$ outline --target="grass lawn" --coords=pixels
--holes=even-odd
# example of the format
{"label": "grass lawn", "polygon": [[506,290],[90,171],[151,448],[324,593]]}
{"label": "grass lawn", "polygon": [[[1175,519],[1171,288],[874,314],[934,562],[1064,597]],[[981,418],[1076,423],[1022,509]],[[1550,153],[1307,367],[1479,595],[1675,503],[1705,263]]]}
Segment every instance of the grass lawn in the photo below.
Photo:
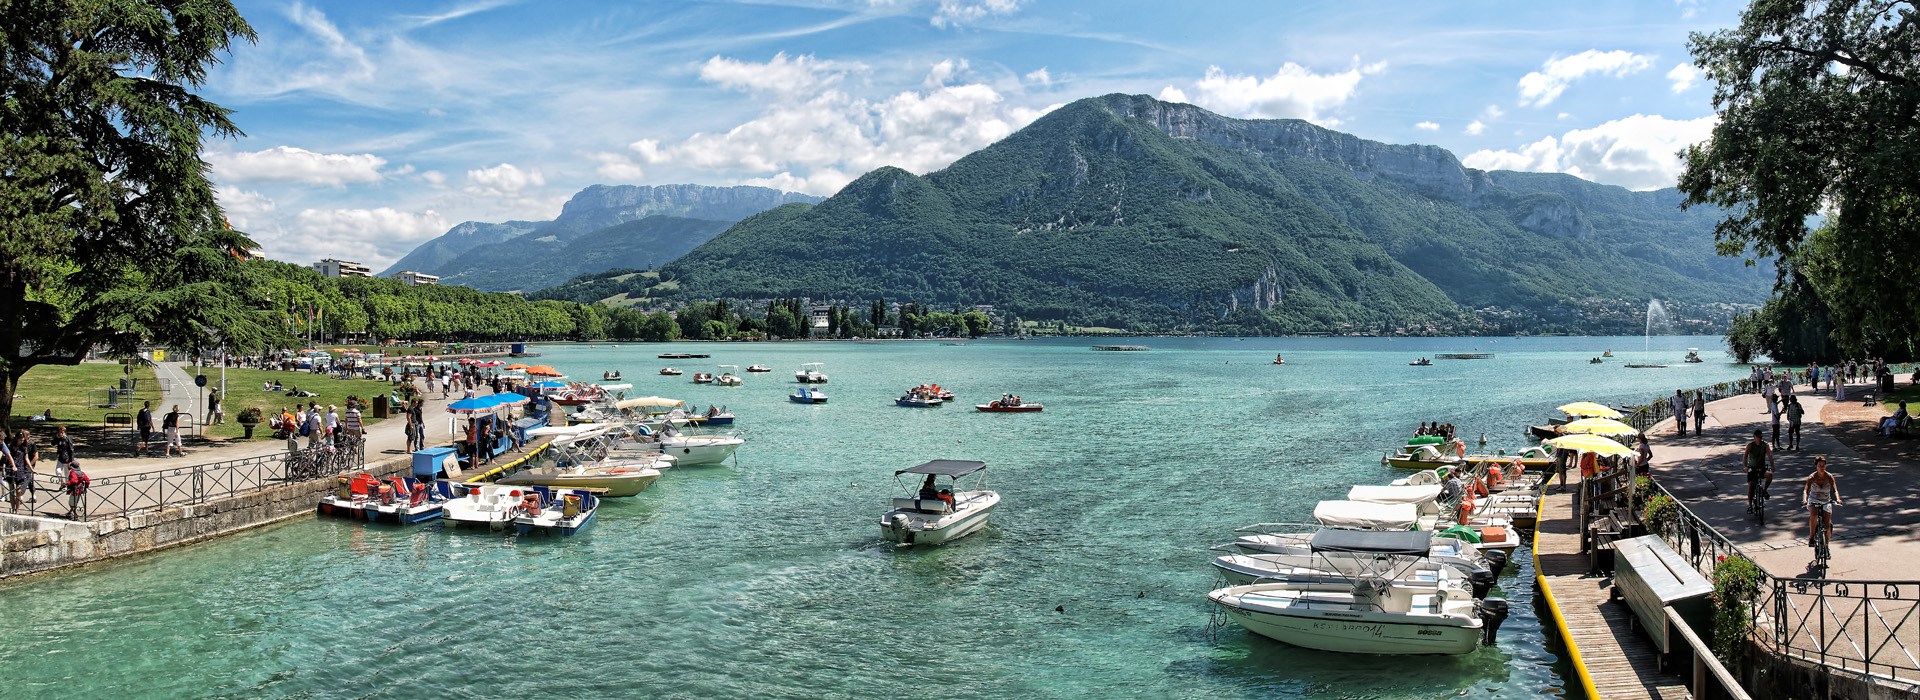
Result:
{"label": "grass lawn", "polygon": [[[312,402],[321,406],[336,405],[344,413],[347,396],[354,395],[363,400],[362,419],[364,424],[375,424],[370,407],[375,396],[389,393],[393,387],[386,382],[371,380],[338,380],[308,373],[250,369],[227,369],[228,395],[223,402],[226,415],[226,423],[206,427],[209,435],[238,439],[245,432],[236,419],[246,407],[259,407],[267,415],[277,414],[280,408]],[[288,389],[297,386],[302,390],[316,392],[319,396],[299,399],[276,392],[262,391],[261,386],[276,380]],[[208,368],[203,370],[209,377],[209,387],[219,385],[220,369]],[[254,432],[255,439],[266,439],[272,432],[263,425]]]}
{"label": "grass lawn", "polygon": [[[41,365],[31,369],[21,378],[9,423],[15,426],[97,426],[103,423],[105,414],[111,412],[136,413],[142,400],[160,401],[161,393],[152,366],[136,363],[127,374],[118,363],[85,363],[72,366]],[[105,389],[118,383],[123,376],[139,379],[137,390],[133,395],[119,398],[120,408],[110,409],[96,405],[105,402]],[[50,423],[28,423],[30,417],[48,410],[52,410],[54,420]]]}

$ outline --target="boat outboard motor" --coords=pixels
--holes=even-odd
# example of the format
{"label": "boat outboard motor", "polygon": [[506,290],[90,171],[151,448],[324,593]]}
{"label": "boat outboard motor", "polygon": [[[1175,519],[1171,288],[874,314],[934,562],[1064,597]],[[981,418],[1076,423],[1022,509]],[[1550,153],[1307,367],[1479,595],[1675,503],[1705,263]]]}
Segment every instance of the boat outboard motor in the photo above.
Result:
{"label": "boat outboard motor", "polygon": [[1476,569],[1469,574],[1469,578],[1473,598],[1477,600],[1485,598],[1497,581],[1497,574],[1489,569]]}
{"label": "boat outboard motor", "polygon": [[909,519],[903,514],[896,513],[886,520],[886,525],[895,532],[900,542],[908,544],[913,544],[913,534],[909,527]]}
{"label": "boat outboard motor", "polygon": [[1502,598],[1488,598],[1477,602],[1477,612],[1483,623],[1483,646],[1493,646],[1496,642],[1498,630],[1509,614],[1509,602]]}
{"label": "boat outboard motor", "polygon": [[1482,556],[1488,560],[1490,570],[1497,575],[1503,572],[1507,565],[1509,560],[1510,552],[1503,550],[1489,549],[1481,552]]}

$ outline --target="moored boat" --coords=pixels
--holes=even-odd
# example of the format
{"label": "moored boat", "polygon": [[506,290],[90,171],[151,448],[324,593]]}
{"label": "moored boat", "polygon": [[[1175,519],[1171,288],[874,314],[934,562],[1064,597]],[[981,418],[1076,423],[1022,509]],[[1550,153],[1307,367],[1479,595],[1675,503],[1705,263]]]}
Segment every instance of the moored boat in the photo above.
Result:
{"label": "moored boat", "polygon": [[698,384],[706,384],[714,382],[714,375],[703,372],[697,372],[692,377],[691,382]]}
{"label": "moored boat", "polygon": [[320,498],[316,512],[321,515],[381,522],[411,524],[439,518],[443,513],[443,506],[451,493],[408,477],[377,478],[365,472],[349,477],[341,474],[336,490]]}
{"label": "moored boat", "polygon": [[[985,489],[985,462],[964,460],[935,460],[895,472],[896,483],[912,497],[896,497],[891,500],[892,508],[880,517],[883,539],[905,546],[943,544],[976,532],[986,525],[992,511],[1000,501],[999,493]],[[906,474],[926,477],[916,490],[900,480]],[[940,478],[946,478],[946,488],[940,488]]]}
{"label": "moored boat", "polygon": [[542,455],[544,463],[497,479],[499,484],[573,488],[600,488],[604,497],[628,497],[642,492],[662,475],[651,459],[618,459],[609,457],[607,448],[596,443],[604,436],[604,431],[588,431],[580,434],[556,438]]}
{"label": "moored boat", "polygon": [[1498,627],[1509,611],[1504,599],[1473,600],[1469,592],[1458,587],[1371,577],[1356,577],[1345,583],[1268,583],[1228,587],[1211,591],[1207,598],[1224,609],[1228,617],[1252,633],[1292,645],[1335,652],[1371,654],[1465,654],[1494,643]]}
{"label": "moored boat", "polygon": [[542,486],[532,486],[530,492],[524,495],[512,521],[519,534],[523,535],[537,533],[572,536],[589,526],[593,521],[600,503],[597,489],[577,488],[550,489]]}
{"label": "moored boat", "polygon": [[1003,396],[986,404],[976,404],[976,410],[982,412],[1013,413],[1039,412],[1044,410],[1043,404],[1036,402],[1028,402],[1016,395],[1008,394],[1003,394]]}
{"label": "moored boat", "polygon": [[748,367],[746,371],[750,373],[765,373],[773,371],[769,368],[761,365],[756,364]]}
{"label": "moored boat", "polygon": [[735,387],[743,385],[743,379],[731,370],[738,370],[738,365],[719,365],[723,372],[713,379],[717,385],[724,386],[733,386]]}
{"label": "moored boat", "polygon": [[920,408],[927,408],[940,406],[943,402],[939,399],[911,394],[906,394],[894,400],[896,406]]}
{"label": "moored boat", "polygon": [[660,375],[669,376],[679,376],[683,374],[683,371],[672,367],[665,367],[658,371]]}
{"label": "moored boat", "polygon": [[825,365],[821,363],[805,363],[794,374],[796,382],[811,384],[821,384],[828,383],[828,376],[820,369]]}
{"label": "moored boat", "polygon": [[521,498],[532,487],[484,483],[449,483],[456,496],[444,505],[444,517],[446,522],[454,526],[475,525],[498,529],[511,525]]}
{"label": "moored boat", "polygon": [[793,393],[789,395],[789,399],[795,403],[810,404],[816,404],[827,403],[828,397],[824,392],[810,386],[803,386],[795,389]]}

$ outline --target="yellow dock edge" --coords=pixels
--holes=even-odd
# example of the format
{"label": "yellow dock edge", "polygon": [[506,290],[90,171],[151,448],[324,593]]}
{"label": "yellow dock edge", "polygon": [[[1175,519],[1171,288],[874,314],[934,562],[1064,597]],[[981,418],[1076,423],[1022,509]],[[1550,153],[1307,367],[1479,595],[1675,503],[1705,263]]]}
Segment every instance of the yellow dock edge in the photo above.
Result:
{"label": "yellow dock edge", "polygon": [[[1590,674],[1585,666],[1583,657],[1565,622],[1563,614],[1540,567],[1537,549],[1529,548],[1536,576],[1536,589],[1544,599],[1553,618],[1555,627],[1562,642],[1569,652],[1570,660],[1578,676],[1581,687],[1589,699],[1602,700]],[[1536,504],[1536,512],[1544,512],[1544,487]],[[1536,544],[1539,537],[1536,531]]]}
{"label": "yellow dock edge", "polygon": [[486,472],[464,479],[464,483],[472,483],[481,482],[518,467],[539,454],[547,448],[550,443],[541,443],[519,458],[513,461],[493,468]]}

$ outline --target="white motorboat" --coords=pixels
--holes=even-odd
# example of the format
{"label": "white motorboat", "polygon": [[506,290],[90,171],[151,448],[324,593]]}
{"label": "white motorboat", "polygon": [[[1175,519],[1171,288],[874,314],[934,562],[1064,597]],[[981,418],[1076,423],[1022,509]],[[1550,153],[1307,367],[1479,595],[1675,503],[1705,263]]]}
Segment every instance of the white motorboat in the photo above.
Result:
{"label": "white motorboat", "polygon": [[1350,501],[1387,504],[1413,503],[1420,515],[1438,515],[1440,511],[1439,499],[1443,490],[1441,485],[1430,485],[1380,486],[1357,485],[1350,488],[1346,498]]}
{"label": "white motorboat", "polygon": [[[961,460],[935,460],[895,472],[895,481],[912,496],[892,498],[892,508],[880,517],[884,540],[904,546],[943,544],[976,532],[987,524],[992,510],[1001,501],[998,493],[981,488],[985,485],[985,462]],[[916,488],[901,481],[902,475],[924,475],[926,479]],[[946,488],[939,488],[939,480],[944,477],[947,481]]]}
{"label": "white motorboat", "polygon": [[1504,599],[1474,600],[1465,590],[1423,583],[1403,583],[1381,578],[1357,578],[1350,586],[1314,583],[1274,583],[1234,586],[1211,591],[1207,597],[1226,611],[1228,617],[1255,634],[1297,646],[1335,652],[1392,655],[1419,654],[1465,654],[1494,643],[1498,627],[1509,611]]}
{"label": "white motorboat", "polygon": [[789,395],[789,399],[795,403],[810,404],[816,404],[827,403],[828,397],[824,392],[811,386],[803,386],[795,389],[793,393]]}
{"label": "white motorboat", "polygon": [[541,533],[573,536],[591,524],[599,506],[599,489],[573,488],[551,489],[534,485],[516,507],[513,522],[519,534]]}
{"label": "white motorboat", "polygon": [[603,497],[629,497],[642,492],[661,476],[656,460],[649,458],[626,458],[611,456],[609,446],[602,440],[607,430],[603,426],[601,430],[560,437],[553,440],[541,456],[543,463],[511,474],[497,480],[501,484],[533,485],[562,488],[599,488]]}
{"label": "white motorboat", "polygon": [[714,384],[722,386],[743,386],[743,380],[735,371],[739,367],[736,365],[718,365],[724,371],[714,379]]}
{"label": "white motorboat", "polygon": [[1375,503],[1346,500],[1319,501],[1314,511],[1314,519],[1323,526],[1333,528],[1368,530],[1407,530],[1420,529],[1431,530],[1438,520],[1437,516],[1419,514],[1419,507],[1410,503]]}
{"label": "white motorboat", "polygon": [[828,376],[820,369],[825,365],[821,363],[804,363],[794,376],[797,382],[809,384],[823,384],[828,382]]}
{"label": "white motorboat", "polygon": [[[1227,546],[1244,553],[1257,555],[1266,554],[1308,556],[1312,554],[1311,545],[1313,536],[1325,528],[1316,524],[1272,523],[1260,523],[1236,529],[1239,537]],[[1483,550],[1473,543],[1453,537],[1436,537],[1431,539],[1427,559],[1446,563],[1468,573],[1482,568],[1498,573],[1503,571],[1511,553],[1505,550]]]}
{"label": "white motorboat", "polygon": [[656,434],[660,452],[673,457],[677,466],[699,466],[723,463],[740,446],[744,444],[744,439],[730,435],[694,435],[682,434],[670,427]]}
{"label": "white motorboat", "polygon": [[[1496,581],[1496,573],[1488,567],[1470,563],[1458,557],[1434,557],[1428,554],[1432,549],[1432,533],[1418,531],[1379,532],[1328,529],[1313,533],[1303,551],[1285,554],[1230,554],[1216,557],[1212,564],[1229,584],[1236,585],[1273,582],[1338,582],[1357,577],[1376,574],[1385,565],[1390,565],[1395,580],[1457,586],[1463,579],[1475,598],[1484,598]],[[1230,548],[1234,545],[1221,545],[1214,549]]]}

